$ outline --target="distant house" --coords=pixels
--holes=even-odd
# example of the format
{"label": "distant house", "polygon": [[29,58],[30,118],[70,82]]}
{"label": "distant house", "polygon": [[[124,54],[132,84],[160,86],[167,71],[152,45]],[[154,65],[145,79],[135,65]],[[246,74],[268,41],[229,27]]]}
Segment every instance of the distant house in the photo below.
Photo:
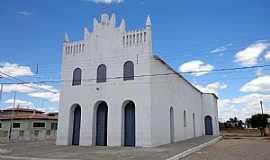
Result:
{"label": "distant house", "polygon": [[31,141],[51,139],[55,139],[56,135],[58,115],[58,113],[50,113],[46,114],[42,111],[33,109],[23,108],[12,108],[8,109],[0,110],[0,142],[17,141]]}

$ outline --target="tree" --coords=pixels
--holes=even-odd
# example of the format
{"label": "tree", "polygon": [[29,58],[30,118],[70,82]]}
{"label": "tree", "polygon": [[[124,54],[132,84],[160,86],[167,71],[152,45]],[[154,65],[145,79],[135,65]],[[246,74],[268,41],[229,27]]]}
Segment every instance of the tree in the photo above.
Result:
{"label": "tree", "polygon": [[225,128],[235,128],[242,129],[243,127],[243,122],[236,117],[232,118],[229,119],[229,120],[225,122]]}
{"label": "tree", "polygon": [[251,124],[251,125],[253,128],[257,128],[260,129],[261,133],[261,136],[264,136],[265,134],[264,129],[267,125],[268,124],[267,119],[270,118],[270,115],[268,114],[255,114],[257,115],[253,115],[250,120]]}

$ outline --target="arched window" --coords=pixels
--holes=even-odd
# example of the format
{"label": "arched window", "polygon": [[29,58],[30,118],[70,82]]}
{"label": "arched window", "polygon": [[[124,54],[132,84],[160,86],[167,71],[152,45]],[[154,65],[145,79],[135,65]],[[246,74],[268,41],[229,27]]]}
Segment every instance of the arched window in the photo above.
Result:
{"label": "arched window", "polygon": [[123,72],[123,76],[125,81],[128,80],[134,80],[134,65],[132,61],[127,61],[124,65]]}
{"label": "arched window", "polygon": [[82,77],[81,73],[82,75],[81,71],[82,72],[80,68],[76,68],[73,72],[73,79],[72,84],[73,86],[80,85],[81,85],[81,75]]}
{"label": "arched window", "polygon": [[97,71],[97,83],[101,83],[106,82],[106,65],[102,64],[98,66]]}

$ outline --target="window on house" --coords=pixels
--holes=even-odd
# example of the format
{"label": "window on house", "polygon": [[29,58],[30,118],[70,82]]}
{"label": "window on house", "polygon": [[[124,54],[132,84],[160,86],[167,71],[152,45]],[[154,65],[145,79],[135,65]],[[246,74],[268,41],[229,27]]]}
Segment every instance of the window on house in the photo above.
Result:
{"label": "window on house", "polygon": [[187,123],[186,110],[184,110],[184,127],[187,127]]}
{"label": "window on house", "polygon": [[81,76],[82,72],[80,68],[76,68],[73,72],[73,79],[72,84],[73,86],[80,85],[81,85],[81,78],[82,74]]}
{"label": "window on house", "polygon": [[24,136],[24,130],[20,130],[19,132],[19,136],[22,137]]}
{"label": "window on house", "polygon": [[51,123],[51,130],[57,130],[57,123]]}
{"label": "window on house", "polygon": [[101,83],[106,82],[106,65],[102,64],[98,66],[97,71],[97,83]]}
{"label": "window on house", "polygon": [[39,134],[39,130],[34,130],[34,136],[38,136]]}
{"label": "window on house", "polygon": [[33,128],[45,128],[45,123],[43,122],[34,122],[33,124]]}
{"label": "window on house", "polygon": [[0,123],[0,128],[2,128],[2,123]]}
{"label": "window on house", "polygon": [[12,128],[20,128],[20,123],[13,123],[12,126]]}
{"label": "window on house", "polygon": [[132,61],[128,61],[124,64],[123,71],[123,75],[124,73],[123,77],[125,81],[128,80],[134,80],[134,65]]}

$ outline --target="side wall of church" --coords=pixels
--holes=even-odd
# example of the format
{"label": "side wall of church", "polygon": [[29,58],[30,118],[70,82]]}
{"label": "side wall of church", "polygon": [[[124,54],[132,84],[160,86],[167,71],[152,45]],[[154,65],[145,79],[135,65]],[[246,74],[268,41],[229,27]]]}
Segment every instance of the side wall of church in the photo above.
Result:
{"label": "side wall of church", "polygon": [[[152,77],[151,80],[151,107],[152,145],[154,146],[171,143],[171,138],[174,143],[175,142],[187,139],[204,135],[203,110],[202,97],[202,93],[197,90],[177,75],[172,72],[168,67],[158,60],[153,60],[151,70],[152,74],[173,73],[168,75]],[[170,125],[171,121],[170,108],[173,107],[173,125]],[[209,99],[205,99],[206,101]]]}
{"label": "side wall of church", "polygon": [[[212,120],[213,128],[213,135],[219,135],[220,132],[219,131],[218,113],[217,102],[217,96],[216,98],[213,94],[209,94],[205,93],[204,95],[203,93],[203,117],[210,116]],[[203,126],[205,122],[203,119]]]}

